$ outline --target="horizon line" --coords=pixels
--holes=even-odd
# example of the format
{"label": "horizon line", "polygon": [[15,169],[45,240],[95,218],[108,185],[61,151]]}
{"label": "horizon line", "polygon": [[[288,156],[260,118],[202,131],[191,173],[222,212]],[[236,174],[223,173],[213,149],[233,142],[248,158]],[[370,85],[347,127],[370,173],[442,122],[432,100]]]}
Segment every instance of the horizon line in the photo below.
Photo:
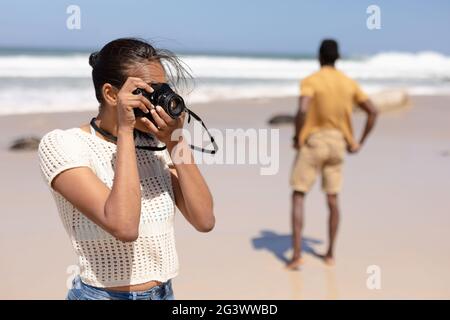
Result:
{"label": "horizon line", "polygon": [[[231,50],[182,50],[168,49],[178,55],[195,55],[199,56],[204,55],[214,56],[239,57],[273,58],[302,59],[317,59],[317,53],[305,52],[300,52],[296,53],[292,52],[247,51]],[[33,52],[38,54],[55,53],[69,54],[74,53],[91,53],[97,51],[95,48],[89,47],[51,47],[24,46],[4,45],[0,45],[0,55],[7,53]],[[406,51],[394,50],[386,50],[373,53],[367,54],[349,54],[345,52],[341,54],[341,59],[363,58],[381,53],[391,52],[400,53],[408,53],[433,52],[447,56],[448,54],[440,51],[432,50]]]}

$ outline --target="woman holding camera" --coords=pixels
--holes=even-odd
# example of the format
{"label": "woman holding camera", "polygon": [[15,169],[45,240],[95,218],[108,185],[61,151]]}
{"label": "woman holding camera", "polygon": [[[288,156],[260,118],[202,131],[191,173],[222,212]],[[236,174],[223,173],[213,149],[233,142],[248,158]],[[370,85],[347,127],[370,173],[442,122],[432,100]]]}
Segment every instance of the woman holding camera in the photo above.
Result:
{"label": "woman holding camera", "polygon": [[[190,149],[182,138],[173,140],[172,133],[183,126],[184,116],[174,119],[167,114],[161,106],[154,106],[142,95],[133,94],[138,87],[150,94],[153,90],[150,83],[166,83],[168,78],[163,62],[172,66],[182,78],[184,71],[176,56],[167,51],[156,49],[144,41],[128,38],[111,41],[98,52],[89,57],[96,96],[100,104],[98,115],[88,124],[66,130],[56,129],[44,135],[39,146],[39,156],[42,175],[50,188],[64,226],[68,233],[79,260],[80,275],[75,278],[67,296],[68,300],[89,299],[150,299],[154,300],[173,299],[171,280],[178,274],[178,262],[173,229],[175,206],[198,231],[207,232],[214,228],[213,200],[207,185],[193,159]],[[171,155],[173,150],[182,150],[184,162],[172,161]],[[135,117],[135,107],[152,116],[153,122],[146,117]],[[161,144],[168,147],[162,151]],[[148,146],[150,150],[137,146]]]}

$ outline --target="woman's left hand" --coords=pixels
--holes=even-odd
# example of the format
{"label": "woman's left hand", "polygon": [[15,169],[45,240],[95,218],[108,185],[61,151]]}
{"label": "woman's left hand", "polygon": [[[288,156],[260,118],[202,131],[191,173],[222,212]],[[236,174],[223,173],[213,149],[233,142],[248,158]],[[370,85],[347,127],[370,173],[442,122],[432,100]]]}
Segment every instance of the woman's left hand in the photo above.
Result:
{"label": "woman's left hand", "polygon": [[[187,148],[187,152],[182,154],[188,158],[186,163],[182,157],[181,161],[174,159],[175,168],[170,168],[172,183],[176,205],[185,217],[198,231],[205,232],[212,230],[215,224],[215,218],[213,210],[213,199],[208,187],[195,162],[189,147],[184,142],[180,145]],[[157,126],[145,117],[139,119],[161,142],[165,143],[170,154],[172,154],[171,149],[175,147],[179,141],[183,142],[183,138],[172,140],[172,134],[175,130],[183,127],[186,111],[178,119],[172,119],[159,105],[155,109],[151,109],[151,114]]]}
{"label": "woman's left hand", "polygon": [[180,129],[183,127],[185,116],[185,111],[179,118],[175,119],[171,118],[164,110],[161,106],[156,106],[155,108],[150,110],[150,112],[155,122],[154,123],[145,117],[140,118],[140,120],[160,141],[167,145],[171,143],[172,141],[176,143],[179,140],[172,140],[172,134],[176,129]]}

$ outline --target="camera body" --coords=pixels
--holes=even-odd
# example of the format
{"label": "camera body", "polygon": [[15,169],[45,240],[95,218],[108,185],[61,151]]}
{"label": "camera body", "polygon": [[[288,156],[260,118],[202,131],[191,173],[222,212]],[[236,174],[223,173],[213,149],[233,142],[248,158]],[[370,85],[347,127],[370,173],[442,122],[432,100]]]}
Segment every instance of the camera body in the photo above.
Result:
{"label": "camera body", "polygon": [[[181,116],[181,115],[186,108],[183,98],[179,95],[174,92],[170,86],[166,83],[153,83],[149,85],[155,90],[151,94],[143,89],[138,88],[133,91],[133,94],[142,94],[145,98],[149,100],[152,105],[157,106],[157,105],[161,106],[164,110],[171,118],[176,119]],[[153,118],[150,113],[146,114],[142,110],[138,108],[134,108],[133,110],[136,117],[146,117],[154,123]]]}

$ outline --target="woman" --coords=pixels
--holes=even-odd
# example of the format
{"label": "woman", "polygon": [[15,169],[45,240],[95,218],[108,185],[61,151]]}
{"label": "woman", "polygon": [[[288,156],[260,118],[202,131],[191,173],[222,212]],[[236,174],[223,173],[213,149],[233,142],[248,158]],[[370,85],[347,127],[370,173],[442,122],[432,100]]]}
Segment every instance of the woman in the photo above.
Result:
{"label": "woman", "polygon": [[[175,243],[173,225],[175,204],[189,222],[200,232],[209,232],[215,225],[212,197],[206,183],[194,162],[190,149],[182,138],[172,141],[172,132],[183,127],[184,115],[174,120],[159,106],[154,106],[142,95],[132,94],[138,87],[152,93],[151,83],[166,83],[168,79],[163,63],[169,64],[182,78],[184,70],[175,56],[166,50],[157,50],[144,41],[128,38],[111,41],[98,52],[91,54],[89,59],[96,96],[100,104],[98,115],[90,123],[64,130],[56,129],[44,135],[39,146],[41,172],[53,195],[63,223],[79,259],[80,274],[73,282],[73,287],[68,291],[67,299],[174,299],[170,280],[178,274],[178,261]],[[171,156],[173,150],[183,150],[183,160],[188,155],[189,162],[172,161]],[[154,123],[145,117],[135,118],[134,107],[152,115]],[[167,150],[149,151],[137,146],[151,146],[155,150],[162,143],[167,146]]]}

